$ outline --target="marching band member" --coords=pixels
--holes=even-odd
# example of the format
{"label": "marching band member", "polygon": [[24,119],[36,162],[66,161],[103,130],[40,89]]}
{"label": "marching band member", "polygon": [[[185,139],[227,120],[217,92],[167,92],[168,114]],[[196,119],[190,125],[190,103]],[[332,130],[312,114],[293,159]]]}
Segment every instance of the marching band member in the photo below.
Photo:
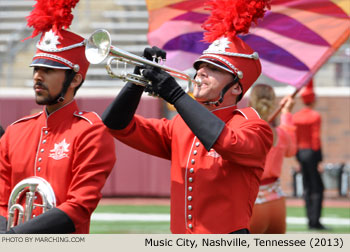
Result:
{"label": "marching band member", "polygon": [[[284,194],[280,185],[280,178],[284,157],[293,157],[296,153],[296,142],[295,127],[293,124],[291,111],[294,105],[294,99],[290,96],[286,96],[280,102],[283,106],[281,112],[280,125],[276,127],[271,125],[274,137],[273,145],[266,157],[266,161],[257,198],[253,210],[253,215],[250,224],[250,233],[268,234],[275,233],[286,233],[286,207]],[[257,110],[263,120],[268,122],[269,116],[275,108],[276,99],[274,90],[271,86],[264,84],[257,84],[252,89],[250,96],[249,105]]]}
{"label": "marching band member", "polygon": [[297,137],[297,146],[298,150],[296,156],[300,166],[303,177],[304,198],[306,206],[306,213],[308,220],[308,225],[309,229],[323,230],[328,229],[320,223],[323,199],[324,187],[320,172],[320,164],[323,160],[321,141],[321,125],[322,119],[319,113],[313,109],[316,101],[313,89],[313,80],[310,81],[301,91],[301,96],[304,106],[302,109],[294,114],[293,119],[297,129],[296,131]]}
{"label": "marching band member", "polygon": [[[190,97],[167,72],[155,67],[147,67],[142,72],[143,76],[152,82],[151,92],[156,94],[174,106],[178,113],[172,120],[162,119],[148,119],[134,114],[144,88],[128,82],[103,114],[103,121],[115,138],[132,147],[152,155],[171,160],[171,233],[248,233],[249,222],[264,166],[266,155],[272,144],[272,133],[268,124],[251,108],[237,109],[237,103],[261,73],[261,65],[257,54],[236,35],[248,31],[245,25],[242,30],[234,25],[228,26],[234,30],[221,33],[216,32],[215,20],[220,20],[219,25],[223,22],[215,16],[227,13],[237,18],[240,26],[245,20],[246,14],[240,19],[235,5],[236,1],[214,1],[210,3],[215,9],[203,28],[208,29],[207,39],[211,44],[193,65],[196,70],[196,79],[202,85],[195,85],[193,92],[195,100]],[[253,6],[252,0],[249,9],[243,4],[243,11],[253,10],[261,16],[253,16],[253,20],[263,16],[265,6]],[[166,53],[155,47],[145,49],[144,56],[150,60],[153,54],[158,57]]]}
{"label": "marching band member", "polygon": [[37,176],[49,182],[55,194],[57,206],[41,214],[40,207],[34,209],[30,220],[9,229],[8,233],[89,233],[90,218],[101,197],[101,190],[116,161],[114,140],[105,127],[98,115],[93,112],[86,112],[80,111],[74,98],[77,91],[83,83],[89,64],[85,57],[85,50],[84,39],[78,35],[62,28],[68,28],[73,18],[70,12],[78,1],[55,1],[37,0],[35,7],[28,18],[28,26],[34,26],[33,36],[43,33],[37,45],[37,51],[30,66],[33,67],[33,85],[36,103],[44,106],[42,112],[22,118],[9,126],[0,141],[0,229],[3,233],[6,229],[5,225],[8,212],[8,203],[11,191],[19,181],[32,176]]}

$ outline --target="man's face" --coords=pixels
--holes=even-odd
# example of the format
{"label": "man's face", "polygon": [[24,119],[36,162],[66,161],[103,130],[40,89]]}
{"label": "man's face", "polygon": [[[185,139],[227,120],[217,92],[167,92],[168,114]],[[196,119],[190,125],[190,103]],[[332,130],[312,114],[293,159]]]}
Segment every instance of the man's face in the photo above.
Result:
{"label": "man's face", "polygon": [[33,89],[34,87],[36,103],[40,105],[49,105],[61,91],[65,78],[65,69],[57,69],[44,67],[40,67],[36,66],[33,70],[33,78],[34,84]]}
{"label": "man's face", "polygon": [[220,95],[220,93],[225,86],[229,83],[233,81],[234,76],[230,73],[213,65],[204,62],[199,65],[197,72],[196,80],[201,79],[201,86],[194,85],[193,94],[197,101],[208,101],[217,100]]}

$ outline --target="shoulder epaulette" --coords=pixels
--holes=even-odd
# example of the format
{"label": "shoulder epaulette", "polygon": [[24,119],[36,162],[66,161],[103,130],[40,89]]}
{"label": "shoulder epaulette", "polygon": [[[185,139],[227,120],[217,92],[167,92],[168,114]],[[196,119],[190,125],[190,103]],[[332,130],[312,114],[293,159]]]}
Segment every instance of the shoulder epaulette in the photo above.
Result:
{"label": "shoulder epaulette", "polygon": [[244,116],[247,120],[250,119],[261,119],[260,115],[258,113],[254,108],[250,107],[245,107],[247,108],[236,109],[235,108],[234,113],[239,113]]}
{"label": "shoulder epaulette", "polygon": [[40,112],[39,113],[24,117],[12,123],[11,125],[13,125],[21,122],[30,120],[36,118],[42,114],[44,112],[42,111]]}
{"label": "shoulder epaulette", "polygon": [[75,113],[74,111],[74,116],[81,118],[85,120],[92,125],[93,124],[97,122],[101,121],[101,119],[99,115],[97,113],[88,111],[76,111]]}

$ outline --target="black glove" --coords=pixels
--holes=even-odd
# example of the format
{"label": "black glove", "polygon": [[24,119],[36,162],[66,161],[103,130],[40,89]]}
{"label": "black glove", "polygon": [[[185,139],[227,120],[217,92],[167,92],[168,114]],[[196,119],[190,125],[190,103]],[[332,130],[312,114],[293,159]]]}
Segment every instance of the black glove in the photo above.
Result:
{"label": "black glove", "polygon": [[171,104],[175,104],[175,103],[181,96],[185,94],[184,90],[183,90],[172,76],[166,72],[158,68],[154,67],[146,67],[148,68],[144,69],[142,73],[144,77],[152,82],[152,90],[153,92],[161,97],[169,103]]}
{"label": "black glove", "polygon": [[[165,61],[166,59],[166,52],[163,50],[155,46],[151,47],[153,48],[145,48],[143,53],[143,57],[151,61],[158,63],[160,63],[160,61]],[[150,95],[153,96],[158,96],[158,95],[153,89],[151,85],[147,85],[144,91]],[[142,66],[144,67],[140,67],[144,70],[145,68],[149,68],[151,66]]]}
{"label": "black glove", "polygon": [[[147,60],[154,61],[157,63],[161,61],[165,61],[166,57],[166,52],[163,50],[155,46],[154,46],[151,48],[148,47],[144,49],[144,51],[142,57],[146,58]],[[144,68],[142,67],[136,66],[134,69],[134,73],[140,75],[140,69]]]}
{"label": "black glove", "polygon": [[73,222],[67,214],[57,208],[54,208],[28,221],[14,227],[10,228],[11,229],[5,233],[12,234],[57,234],[72,233],[76,230]]}
{"label": "black glove", "polygon": [[165,61],[166,57],[166,52],[163,50],[155,46],[151,47],[153,48],[145,48],[143,53],[143,57],[144,57],[149,60],[154,61],[158,63],[159,63],[160,60]]}

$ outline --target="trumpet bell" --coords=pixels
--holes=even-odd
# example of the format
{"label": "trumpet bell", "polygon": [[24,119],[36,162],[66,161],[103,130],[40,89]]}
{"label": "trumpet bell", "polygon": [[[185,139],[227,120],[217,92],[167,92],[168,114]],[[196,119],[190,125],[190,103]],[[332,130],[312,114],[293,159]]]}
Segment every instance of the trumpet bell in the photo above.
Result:
{"label": "trumpet bell", "polygon": [[110,53],[111,43],[111,37],[108,31],[107,31],[103,29],[99,29],[92,33],[86,43],[85,55],[88,61],[92,64],[98,64],[102,62],[108,57]]}

